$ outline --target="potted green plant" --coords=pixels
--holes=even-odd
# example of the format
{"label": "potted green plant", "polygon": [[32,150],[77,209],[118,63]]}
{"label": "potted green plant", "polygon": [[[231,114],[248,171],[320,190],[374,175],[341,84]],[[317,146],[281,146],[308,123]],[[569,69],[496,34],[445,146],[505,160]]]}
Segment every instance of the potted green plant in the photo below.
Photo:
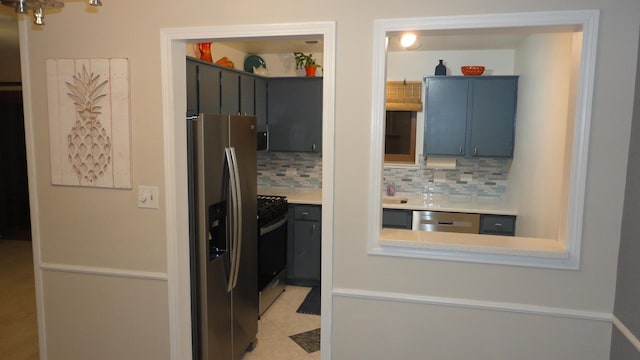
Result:
{"label": "potted green plant", "polygon": [[293,52],[296,63],[296,69],[300,69],[305,68],[306,76],[311,77],[315,76],[316,70],[317,68],[321,68],[321,65],[318,65],[312,55],[311,53],[307,55],[301,52]]}

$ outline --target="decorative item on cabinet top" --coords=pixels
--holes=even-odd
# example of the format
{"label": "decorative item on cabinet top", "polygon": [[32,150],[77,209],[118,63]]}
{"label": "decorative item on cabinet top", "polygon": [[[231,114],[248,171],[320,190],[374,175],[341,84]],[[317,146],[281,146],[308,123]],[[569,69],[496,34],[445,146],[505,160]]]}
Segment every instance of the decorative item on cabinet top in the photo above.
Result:
{"label": "decorative item on cabinet top", "polygon": [[317,64],[316,60],[311,53],[307,55],[301,52],[293,52],[296,63],[296,69],[300,69],[304,68],[306,72],[306,77],[315,77],[317,68],[321,68],[321,65]]}
{"label": "decorative item on cabinet top", "polygon": [[264,60],[260,56],[256,55],[248,55],[244,61],[244,71],[246,72],[255,73],[263,76],[263,72],[266,71],[266,64]]}
{"label": "decorative item on cabinet top", "polygon": [[211,62],[213,62],[211,52],[211,43],[196,43],[195,45],[194,43],[194,48],[195,52],[200,60]]}
{"label": "decorative item on cabinet top", "polygon": [[408,81],[387,81],[386,86],[386,111],[422,111],[423,107],[422,100],[422,81]]}
{"label": "decorative item on cabinet top", "polygon": [[485,70],[485,66],[462,66],[461,68],[461,72],[462,72],[464,76],[479,76],[483,74]]}
{"label": "decorative item on cabinet top", "polygon": [[446,76],[446,66],[443,64],[443,60],[439,60],[439,64],[436,66],[435,71],[435,75],[438,76]]}

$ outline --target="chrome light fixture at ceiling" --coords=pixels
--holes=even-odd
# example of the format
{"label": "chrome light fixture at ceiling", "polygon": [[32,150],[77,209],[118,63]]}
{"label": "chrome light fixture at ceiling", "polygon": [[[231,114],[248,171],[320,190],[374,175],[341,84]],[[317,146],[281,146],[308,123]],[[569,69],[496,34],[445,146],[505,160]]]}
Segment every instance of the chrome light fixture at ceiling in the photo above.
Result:
{"label": "chrome light fixture at ceiling", "polygon": [[[0,0],[0,4],[14,8],[17,13],[26,14],[30,11],[32,11],[34,18],[34,24],[39,25],[44,25],[44,9],[59,8],[64,7],[64,0]],[[102,6],[101,0],[89,0],[89,5],[94,6]]]}

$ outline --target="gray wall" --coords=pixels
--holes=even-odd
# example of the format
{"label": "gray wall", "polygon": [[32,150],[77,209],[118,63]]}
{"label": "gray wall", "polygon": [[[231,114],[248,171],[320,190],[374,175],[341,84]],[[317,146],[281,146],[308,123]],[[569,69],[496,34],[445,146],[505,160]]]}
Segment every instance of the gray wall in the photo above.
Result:
{"label": "gray wall", "polygon": [[[640,223],[637,218],[640,214],[640,62],[639,60],[636,75],[636,89],[631,132],[624,206],[622,224],[621,240],[619,254],[617,282],[614,315],[632,332],[636,339],[640,338],[640,262],[638,258],[640,254]],[[614,327],[612,336],[611,353],[610,360],[640,360],[640,353],[618,329]]]}

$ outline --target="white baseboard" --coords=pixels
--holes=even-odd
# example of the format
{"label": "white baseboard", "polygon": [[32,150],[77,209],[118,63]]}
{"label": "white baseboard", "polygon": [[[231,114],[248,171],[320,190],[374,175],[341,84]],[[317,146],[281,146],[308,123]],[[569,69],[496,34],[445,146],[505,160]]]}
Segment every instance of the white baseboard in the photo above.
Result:
{"label": "white baseboard", "polygon": [[152,280],[167,281],[168,278],[166,273],[156,272],[139,271],[110,268],[83,266],[72,265],[53,263],[46,263],[44,262],[40,264],[40,269],[44,271],[48,271],[63,272],[84,274],[128,278]]}
{"label": "white baseboard", "polygon": [[609,313],[579,310],[573,309],[542,306],[527,304],[456,298],[427,296],[402,293],[374,291],[354,289],[334,288],[333,295],[337,297],[356,298],[383,301],[403,302],[430,305],[488,310],[539,315],[561,317],[597,321],[611,322],[613,316]]}

